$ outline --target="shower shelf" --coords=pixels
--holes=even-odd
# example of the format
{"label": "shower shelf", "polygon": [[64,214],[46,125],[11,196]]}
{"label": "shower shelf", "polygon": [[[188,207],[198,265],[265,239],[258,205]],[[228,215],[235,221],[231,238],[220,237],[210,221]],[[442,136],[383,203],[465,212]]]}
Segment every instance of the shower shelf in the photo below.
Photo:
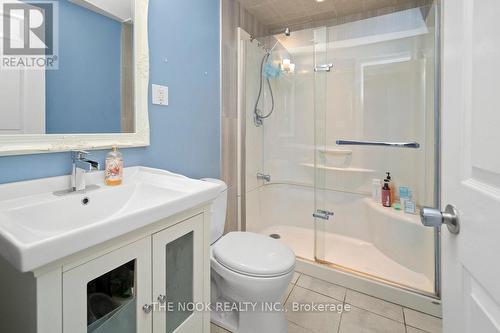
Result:
{"label": "shower shelf", "polygon": [[[334,171],[341,172],[364,173],[374,173],[377,171],[376,170],[361,168],[355,168],[349,167],[345,168],[339,167],[333,167],[320,164],[316,167],[322,170]],[[306,167],[315,168],[316,166],[312,163],[302,163],[301,165]]]}
{"label": "shower shelf", "polygon": [[328,155],[350,155],[352,154],[352,150],[343,149],[329,148],[318,148],[317,151],[323,154]]}

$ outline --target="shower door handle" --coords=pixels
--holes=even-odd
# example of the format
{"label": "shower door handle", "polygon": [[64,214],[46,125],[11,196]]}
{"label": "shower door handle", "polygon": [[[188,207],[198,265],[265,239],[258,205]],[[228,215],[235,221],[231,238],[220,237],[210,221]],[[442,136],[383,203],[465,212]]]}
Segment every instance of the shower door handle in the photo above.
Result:
{"label": "shower door handle", "polygon": [[330,72],[333,67],[333,64],[329,63],[331,64],[324,64],[316,66],[314,69],[315,72]]}
{"label": "shower door handle", "polygon": [[325,210],[320,210],[318,209],[314,214],[313,212],[313,217],[325,220],[329,220],[330,216],[333,216],[334,214],[333,212]]}

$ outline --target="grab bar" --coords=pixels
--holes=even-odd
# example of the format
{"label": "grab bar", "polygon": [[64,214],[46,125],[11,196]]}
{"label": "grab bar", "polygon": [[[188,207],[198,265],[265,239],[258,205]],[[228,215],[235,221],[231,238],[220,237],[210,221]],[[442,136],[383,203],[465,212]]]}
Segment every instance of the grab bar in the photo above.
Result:
{"label": "grab bar", "polygon": [[372,146],[383,146],[387,147],[404,148],[409,148],[416,149],[420,148],[420,144],[416,142],[389,142],[367,141],[345,140],[338,140],[336,141],[337,145],[349,145]]}

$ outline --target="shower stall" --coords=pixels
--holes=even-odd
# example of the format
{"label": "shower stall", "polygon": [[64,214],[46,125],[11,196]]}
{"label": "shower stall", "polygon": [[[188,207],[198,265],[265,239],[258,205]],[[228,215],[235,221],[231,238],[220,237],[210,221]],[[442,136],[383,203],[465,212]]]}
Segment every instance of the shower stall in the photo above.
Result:
{"label": "shower stall", "polygon": [[[239,134],[239,226],[243,230],[265,234],[281,240],[294,250],[298,260],[297,268],[305,273],[426,312],[439,315],[440,277],[439,231],[421,226],[418,209],[423,206],[439,206],[439,7],[425,6],[328,25],[291,30],[291,34],[279,34],[255,38],[239,29]],[[385,176],[390,171],[397,204],[400,186],[409,189],[417,209],[413,214],[404,210],[404,203],[388,208],[372,195]],[[255,109],[266,115],[273,107],[273,113],[256,123]]]}

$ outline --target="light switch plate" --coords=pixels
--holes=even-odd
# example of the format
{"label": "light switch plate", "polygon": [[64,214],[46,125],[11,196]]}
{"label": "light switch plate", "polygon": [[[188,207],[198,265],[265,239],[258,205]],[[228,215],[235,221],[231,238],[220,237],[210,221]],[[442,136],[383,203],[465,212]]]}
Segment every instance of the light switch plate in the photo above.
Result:
{"label": "light switch plate", "polygon": [[152,84],[152,103],[155,105],[160,105],[167,106],[168,104],[169,97],[168,95],[169,91],[167,86]]}

